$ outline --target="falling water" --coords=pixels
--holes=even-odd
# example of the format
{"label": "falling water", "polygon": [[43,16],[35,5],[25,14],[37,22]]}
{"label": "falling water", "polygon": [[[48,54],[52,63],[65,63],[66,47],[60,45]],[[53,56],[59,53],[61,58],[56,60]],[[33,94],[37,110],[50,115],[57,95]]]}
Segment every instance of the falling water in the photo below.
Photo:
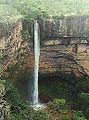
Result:
{"label": "falling water", "polygon": [[33,98],[33,103],[34,105],[38,104],[38,77],[39,63],[40,50],[40,46],[39,33],[39,24],[37,23],[37,19],[34,23],[34,53],[35,57],[34,70],[34,85]]}

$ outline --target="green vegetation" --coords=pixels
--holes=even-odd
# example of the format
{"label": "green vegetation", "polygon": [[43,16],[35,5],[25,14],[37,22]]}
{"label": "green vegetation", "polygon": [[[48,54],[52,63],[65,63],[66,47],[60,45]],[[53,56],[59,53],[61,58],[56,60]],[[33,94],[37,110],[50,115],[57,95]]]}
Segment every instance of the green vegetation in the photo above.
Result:
{"label": "green vegetation", "polygon": [[37,17],[38,14],[40,17],[44,16],[44,18],[46,14],[49,16],[58,16],[65,15],[63,16],[78,15],[89,15],[89,1],[87,0],[33,0],[35,1],[31,0],[22,0],[24,1],[18,0],[12,0],[14,1],[8,0],[1,0],[0,3],[0,16],[1,20],[15,20],[21,17],[27,18],[31,20],[32,20]]}
{"label": "green vegetation", "polygon": [[40,96],[43,95],[45,96],[46,94],[48,98],[49,101],[49,99],[53,100],[55,98],[61,98],[65,99],[65,100],[70,102],[70,101],[75,99],[76,97],[76,92],[75,83],[75,79],[71,78],[71,75],[70,78],[67,74],[67,76],[63,75],[64,78],[56,78],[58,77],[50,78],[52,77],[43,79],[43,82],[41,79],[39,82],[39,94]]}
{"label": "green vegetation", "polygon": [[73,114],[73,120],[87,120],[83,114],[82,111],[77,111],[76,113],[76,110]]}
{"label": "green vegetation", "polygon": [[80,102],[79,102],[81,106],[81,108],[80,108],[83,112],[87,119],[89,119],[89,93],[84,93],[84,92],[80,94],[79,99]]}
{"label": "green vegetation", "polygon": [[[46,110],[42,111],[38,110],[40,111],[34,111],[34,110],[31,106],[31,105],[28,101],[24,100],[22,96],[21,97],[22,92],[21,94],[20,91],[15,87],[16,86],[12,84],[12,81],[8,80],[6,82],[2,80],[0,80],[0,100],[2,100],[2,103],[5,105],[1,106],[0,107],[2,107],[2,109],[5,113],[5,117],[8,118],[5,120],[51,120],[49,114],[51,114],[46,111]],[[2,99],[1,97],[2,94]],[[9,81],[9,85],[8,83]],[[4,92],[5,90],[5,94]],[[1,108],[0,109],[1,111]]]}
{"label": "green vegetation", "polygon": [[89,92],[89,78],[84,78],[81,83],[81,81],[78,81],[77,85],[76,83],[76,88],[78,92],[79,93],[84,92],[88,93],[86,92]]}
{"label": "green vegetation", "polygon": [[9,22],[10,24],[16,21],[21,18],[21,15],[18,11],[18,10],[14,8],[7,4],[0,4],[0,22],[5,22],[5,23]]}
{"label": "green vegetation", "polygon": [[[81,95],[79,91],[77,94],[78,98],[72,100],[70,96],[66,96],[70,98],[70,103],[67,98],[66,100],[59,96],[60,97],[56,96],[58,97],[55,96],[54,95],[55,91],[50,94],[53,95],[53,101],[51,98],[47,105],[47,108],[43,110],[36,111],[32,108],[30,103],[24,99],[23,94],[23,92],[19,91],[19,89],[14,85],[12,80],[6,80],[6,82],[1,80],[0,81],[0,88],[4,87],[4,89],[0,89],[1,92],[0,95],[2,95],[3,99],[5,99],[6,103],[4,109],[8,114],[9,118],[12,120],[44,120],[88,120],[89,118],[89,93],[85,93],[82,91]],[[55,117],[53,117],[56,112],[57,116]],[[47,93],[46,88],[45,90],[44,89],[46,95]],[[76,106],[74,106],[74,104],[76,101]],[[62,85],[61,87],[63,88],[62,91],[64,89]],[[88,78],[84,80],[88,80]],[[55,85],[54,83],[54,87],[56,87]],[[6,92],[1,91],[3,90]],[[59,87],[58,87],[59,89],[61,88]],[[72,101],[72,105],[71,103]],[[52,88],[51,89],[52,91]],[[60,91],[59,92],[60,94]],[[74,108],[71,108],[72,107]]]}
{"label": "green vegetation", "polygon": [[69,116],[67,115],[69,111],[69,107],[68,109],[66,105],[65,99],[54,99],[53,102],[49,102],[48,104],[48,108],[51,109],[49,110],[55,112],[53,113],[58,113],[58,117],[57,120],[70,120]]}
{"label": "green vegetation", "polygon": [[65,99],[54,99],[53,102],[49,102],[48,105],[49,108],[53,110],[55,110],[59,112],[60,112],[65,109],[65,104],[66,106]]}

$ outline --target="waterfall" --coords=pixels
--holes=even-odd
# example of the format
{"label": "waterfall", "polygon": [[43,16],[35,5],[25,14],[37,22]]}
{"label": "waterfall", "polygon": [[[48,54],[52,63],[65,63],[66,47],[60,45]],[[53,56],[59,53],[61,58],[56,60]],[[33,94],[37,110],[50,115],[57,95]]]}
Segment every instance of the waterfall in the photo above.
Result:
{"label": "waterfall", "polygon": [[39,67],[39,63],[40,49],[40,41],[39,37],[40,39],[39,34],[39,23],[38,25],[37,20],[35,20],[34,25],[34,53],[35,57],[34,68],[34,79],[33,83],[34,81],[33,85],[34,83],[33,96],[33,100],[32,101],[34,105],[37,104],[38,104],[38,75]]}

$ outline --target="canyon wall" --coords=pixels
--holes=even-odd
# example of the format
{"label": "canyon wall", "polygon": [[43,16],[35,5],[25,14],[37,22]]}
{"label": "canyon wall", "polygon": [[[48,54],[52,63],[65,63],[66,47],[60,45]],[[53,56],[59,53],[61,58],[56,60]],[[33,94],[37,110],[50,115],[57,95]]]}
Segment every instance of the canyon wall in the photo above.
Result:
{"label": "canyon wall", "polygon": [[[22,21],[18,21],[15,26],[10,35],[4,42],[3,38],[4,39],[6,38],[2,37],[2,44],[3,42],[4,48],[2,45],[1,52],[2,54],[5,53],[5,61],[3,62],[1,62],[3,70],[2,73],[4,70],[4,74],[5,76],[5,71],[11,71],[11,73],[10,75],[16,79],[15,76],[21,76],[21,79],[23,79],[25,75],[25,78],[27,74],[29,78],[33,76],[34,60],[34,54],[32,42],[29,36],[29,39],[26,38],[26,34],[25,31],[28,31],[28,26],[27,28],[24,22],[24,25]],[[56,44],[52,46],[54,47],[49,46],[47,47],[45,46],[41,47],[40,65],[39,73],[41,74],[45,73],[45,76],[47,72],[47,74],[54,73],[58,72],[61,73],[65,72],[66,75],[66,68],[68,72],[69,70],[68,74],[72,74],[72,73],[74,70],[71,68],[72,64],[75,64],[77,70],[78,68],[78,66],[76,62],[77,61],[73,62],[74,60],[65,60],[67,59],[66,56],[70,58],[71,59],[69,53],[65,54],[62,52],[66,52],[66,47],[57,46],[57,44]],[[65,62],[59,62],[61,61],[65,61],[71,64],[67,67],[62,67],[67,65],[65,65]],[[81,72],[78,72],[78,76],[81,76]],[[83,75],[87,74],[82,70]],[[26,28],[24,32],[23,31],[24,27]],[[75,71],[74,74],[76,75],[77,72]],[[31,75],[29,75],[28,74],[28,73],[31,73]],[[56,26],[58,29],[57,23]],[[12,69],[13,71],[9,70]],[[63,24],[62,21],[61,24]],[[51,27],[50,30],[52,30]],[[72,56],[71,56],[72,58],[74,57]],[[57,48],[56,50],[54,49]],[[22,76],[20,75],[22,74]],[[49,32],[48,33],[49,35]],[[58,35],[58,32],[57,33]]]}
{"label": "canyon wall", "polygon": [[62,18],[58,17],[60,18],[46,19],[44,22],[44,26],[45,38],[52,38],[59,37],[68,36],[75,37],[77,36],[82,37],[80,36],[85,37],[89,37],[89,17],[87,16],[73,16],[69,17],[60,17]]}

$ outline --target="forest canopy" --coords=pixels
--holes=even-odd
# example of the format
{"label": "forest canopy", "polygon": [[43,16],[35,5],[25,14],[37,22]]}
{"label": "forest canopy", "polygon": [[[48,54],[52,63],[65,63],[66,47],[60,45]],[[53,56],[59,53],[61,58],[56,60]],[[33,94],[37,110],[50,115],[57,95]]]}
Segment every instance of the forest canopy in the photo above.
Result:
{"label": "forest canopy", "polygon": [[89,15],[89,0],[33,0],[35,1],[31,0],[0,0],[0,22],[1,20],[3,21],[7,20],[9,21],[13,20],[14,21],[17,19],[24,17],[30,20],[32,20],[36,18],[38,14],[39,15],[43,17],[47,16],[45,15],[52,16],[62,16],[60,15],[67,16],[72,16],[70,15],[75,16],[75,15],[78,16]]}

